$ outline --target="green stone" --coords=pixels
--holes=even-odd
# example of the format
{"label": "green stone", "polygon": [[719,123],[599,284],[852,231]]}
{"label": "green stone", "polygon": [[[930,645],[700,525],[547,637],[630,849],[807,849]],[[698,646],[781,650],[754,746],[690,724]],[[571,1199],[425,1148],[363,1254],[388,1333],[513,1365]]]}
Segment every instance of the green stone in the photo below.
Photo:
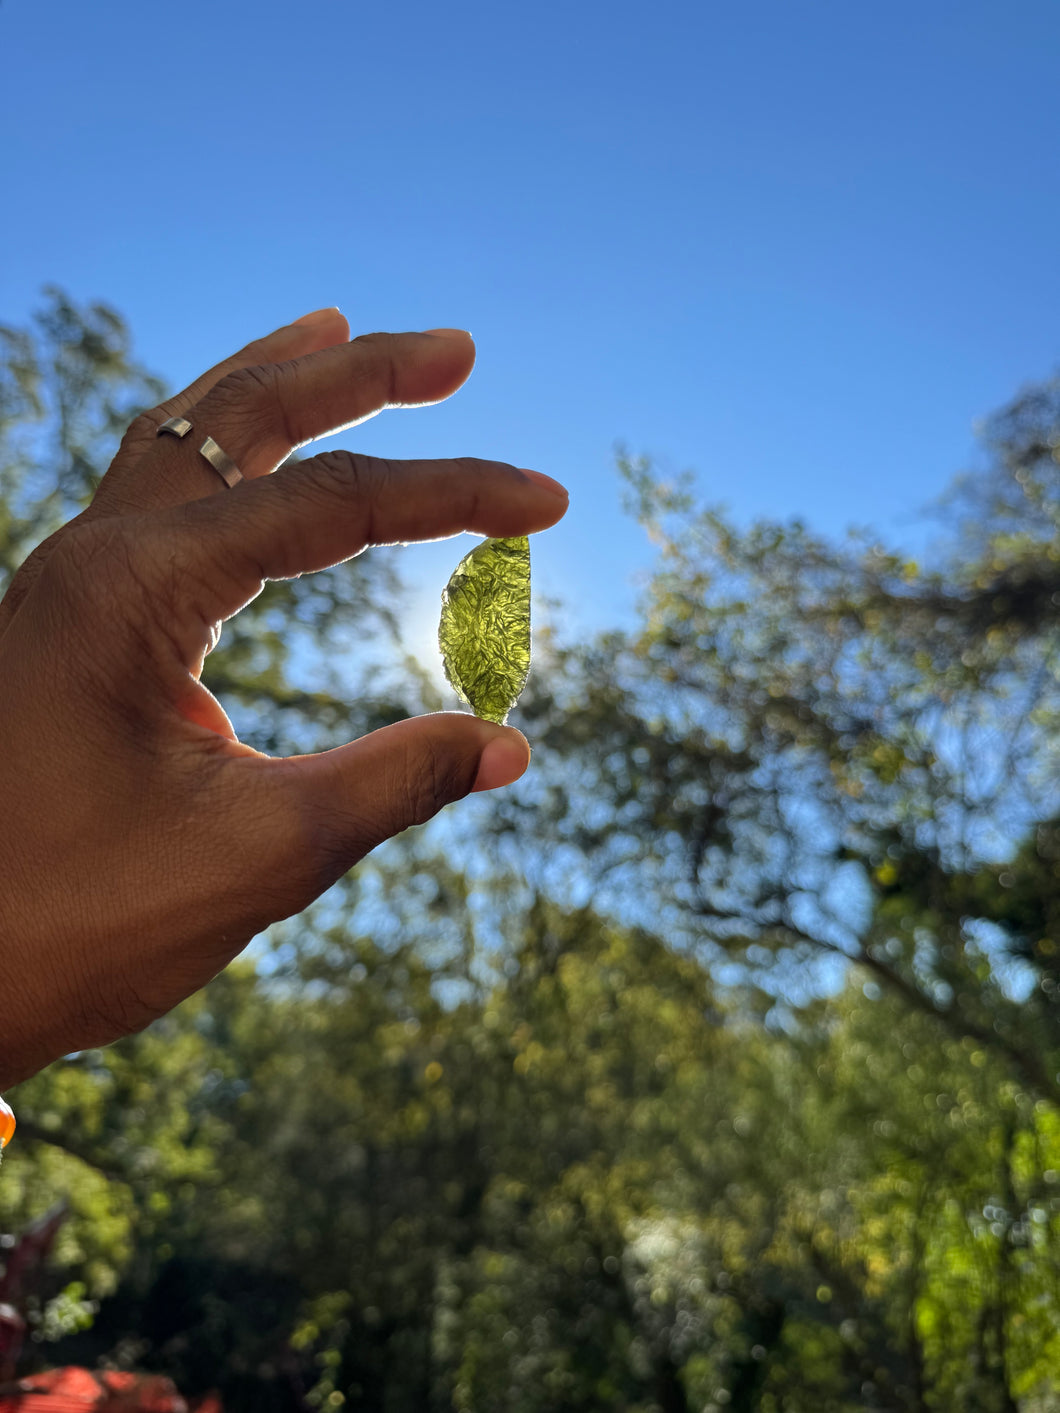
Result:
{"label": "green stone", "polygon": [[502,725],[526,683],[531,659],[530,618],[530,554],[527,536],[487,539],[462,558],[442,595],[439,642],[446,678],[478,716]]}

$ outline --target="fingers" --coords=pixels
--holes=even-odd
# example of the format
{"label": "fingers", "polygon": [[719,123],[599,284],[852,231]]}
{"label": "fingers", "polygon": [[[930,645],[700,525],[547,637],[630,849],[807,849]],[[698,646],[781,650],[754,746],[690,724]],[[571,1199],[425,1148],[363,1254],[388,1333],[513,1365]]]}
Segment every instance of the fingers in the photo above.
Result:
{"label": "fingers", "polygon": [[252,342],[202,375],[186,388],[158,406],[160,421],[176,416],[183,416],[226,376],[241,369],[294,359],[349,340],[349,323],[335,306],[312,312]]}
{"label": "fingers", "polygon": [[490,536],[530,534],[555,524],[567,510],[567,491],[545,475],[495,462],[474,459],[392,462],[336,451],[285,468],[274,475],[220,496],[196,502],[145,522],[136,545],[138,576],[162,575],[184,620],[200,625],[228,618],[258,593],[265,579],[289,578],[346,560],[367,546],[442,538],[467,530]]}
{"label": "fingers", "polygon": [[[223,489],[217,476],[204,459],[194,454],[178,460],[163,455],[141,472],[138,467],[146,454],[159,446],[156,429],[169,418],[186,415],[226,378],[243,370],[294,360],[349,341],[349,325],[337,307],[315,311],[249,344],[196,379],[192,384],[138,419],[129,427],[115,462],[103,480],[96,497],[96,513],[120,513],[169,506]],[[194,444],[200,445],[205,433]]]}
{"label": "fingers", "polygon": [[510,784],[524,773],[530,761],[530,748],[520,732],[459,713],[440,713],[411,719],[374,732],[353,743],[317,755],[270,762],[265,765],[289,802],[277,815],[290,821],[292,807],[303,822],[302,832],[288,828],[289,846],[297,855],[291,867],[312,870],[306,883],[316,891],[330,884],[373,847],[410,826],[428,821],[444,806],[471,793]]}
{"label": "fingers", "polygon": [[[348,340],[349,330],[345,317],[335,308],[315,311],[254,341],[207,372],[182,392],[135,420],[128,430],[112,466],[104,476],[91,505],[77,519],[83,521],[168,507],[224,489],[216,472],[195,451],[175,460],[163,453],[141,469],[141,463],[149,451],[160,448],[156,429],[168,418],[186,413],[220,381],[243,369],[301,357]],[[0,633],[13,616],[14,611],[33,585],[50,554],[69,526],[37,548],[19,571],[0,607]]]}
{"label": "fingers", "polygon": [[457,390],[469,375],[474,363],[474,343],[462,331],[442,330],[424,333],[372,334],[284,362],[268,361],[231,370],[183,413],[195,429],[183,439],[161,438],[153,455],[142,457],[136,473],[141,479],[160,477],[185,492],[167,503],[223,493],[225,486],[198,451],[205,437],[211,436],[249,480],[271,473],[296,448],[316,438],[364,420],[388,406],[410,406],[437,402]]}

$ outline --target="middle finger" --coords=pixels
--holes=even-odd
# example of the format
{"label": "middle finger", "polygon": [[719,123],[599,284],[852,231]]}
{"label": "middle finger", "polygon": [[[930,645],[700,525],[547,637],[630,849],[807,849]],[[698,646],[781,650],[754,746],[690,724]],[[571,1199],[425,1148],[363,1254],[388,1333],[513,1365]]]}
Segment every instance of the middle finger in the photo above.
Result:
{"label": "middle finger", "polygon": [[373,334],[290,361],[237,369],[224,377],[184,414],[193,427],[184,439],[160,438],[153,453],[144,456],[136,468],[138,476],[162,473],[168,481],[187,486],[185,501],[225,491],[224,483],[199,450],[207,436],[213,439],[249,480],[273,472],[299,445],[365,420],[386,407],[429,404],[447,397],[465,381],[474,363],[474,345],[469,335],[457,330],[435,330],[423,333]]}
{"label": "middle finger", "polygon": [[[200,376],[186,388],[136,419],[126,433],[114,461],[102,481],[87,515],[91,518],[99,515],[124,514],[182,503],[197,494],[186,472],[175,476],[167,473],[167,468],[154,467],[153,474],[138,475],[138,463],[156,446],[158,427],[169,418],[186,415],[218,382],[239,369],[288,360],[349,340],[349,325],[337,307],[314,311],[253,341]],[[204,462],[198,478],[200,496],[212,488],[210,467]]]}

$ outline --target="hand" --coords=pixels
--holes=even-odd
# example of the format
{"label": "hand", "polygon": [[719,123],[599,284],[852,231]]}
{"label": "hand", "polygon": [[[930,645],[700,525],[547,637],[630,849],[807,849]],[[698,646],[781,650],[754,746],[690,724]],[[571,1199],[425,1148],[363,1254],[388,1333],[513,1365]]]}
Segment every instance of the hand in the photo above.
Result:
{"label": "hand", "polygon": [[[437,538],[466,529],[497,537],[533,532],[554,524],[566,509],[566,493],[546,477],[485,460],[386,462],[346,452],[330,452],[272,473],[294,447],[388,407],[438,401],[461,386],[475,361],[471,337],[455,331],[349,338],[344,318],[325,310],[261,339],[131,426],[89,509],[33,553],[13,580],[0,615],[0,1089],[74,1049],[97,1046],[143,1027],[209,980],[266,925],[302,909],[378,843],[468,793],[509,783],[525,771],[530,751],[520,733],[454,712],[407,720],[328,752],[290,759],[271,759],[238,742],[226,715],[198,677],[222,622],[255,597],[266,579],[290,577],[340,562],[370,544]],[[229,490],[197,449],[209,434],[241,468],[248,483]],[[156,434],[162,421],[179,414],[195,429],[183,441]]]}

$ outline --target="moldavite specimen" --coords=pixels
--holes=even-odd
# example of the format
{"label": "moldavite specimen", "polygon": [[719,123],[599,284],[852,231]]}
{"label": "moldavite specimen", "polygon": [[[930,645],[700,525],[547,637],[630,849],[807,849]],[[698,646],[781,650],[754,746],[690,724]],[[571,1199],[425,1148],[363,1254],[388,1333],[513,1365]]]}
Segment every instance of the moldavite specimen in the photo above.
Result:
{"label": "moldavite specimen", "polygon": [[461,560],[443,593],[439,640],[446,678],[478,716],[503,725],[525,684],[530,666],[530,554],[527,536],[485,540]]}

